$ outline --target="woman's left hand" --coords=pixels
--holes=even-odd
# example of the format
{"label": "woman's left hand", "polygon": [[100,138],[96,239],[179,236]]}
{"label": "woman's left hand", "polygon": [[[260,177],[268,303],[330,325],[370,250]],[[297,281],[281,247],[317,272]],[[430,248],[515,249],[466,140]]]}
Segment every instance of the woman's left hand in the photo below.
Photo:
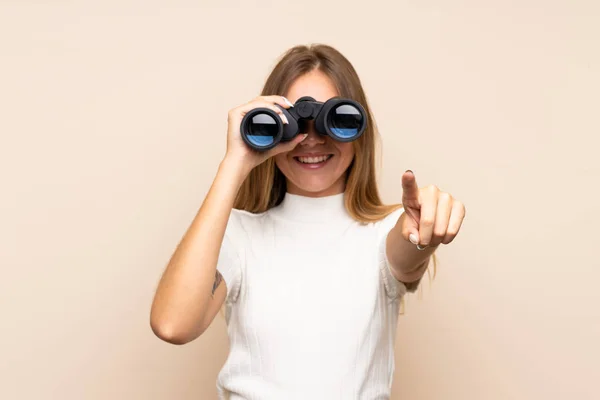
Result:
{"label": "woman's left hand", "polygon": [[441,244],[448,244],[453,241],[460,229],[466,212],[465,205],[446,192],[441,191],[438,187],[431,185],[421,188],[417,186],[415,175],[412,171],[408,170],[402,176],[403,197],[402,201],[405,211],[401,216],[399,221],[403,237],[417,246],[420,250],[427,246],[437,246]]}

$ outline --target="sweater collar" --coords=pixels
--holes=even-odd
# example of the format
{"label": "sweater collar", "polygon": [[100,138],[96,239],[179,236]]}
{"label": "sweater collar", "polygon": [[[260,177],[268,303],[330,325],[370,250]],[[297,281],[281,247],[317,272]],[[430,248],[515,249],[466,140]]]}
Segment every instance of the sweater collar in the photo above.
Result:
{"label": "sweater collar", "polygon": [[274,210],[278,215],[286,219],[304,222],[319,222],[330,223],[335,221],[352,219],[350,215],[347,211],[344,202],[345,196],[344,192],[338,194],[321,197],[311,197],[288,193],[287,191],[282,202]]}

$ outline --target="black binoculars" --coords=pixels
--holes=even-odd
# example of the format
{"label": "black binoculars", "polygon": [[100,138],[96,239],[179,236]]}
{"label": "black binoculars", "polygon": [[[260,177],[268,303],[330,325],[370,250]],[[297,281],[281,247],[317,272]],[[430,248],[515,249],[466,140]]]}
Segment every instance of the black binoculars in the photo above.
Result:
{"label": "black binoculars", "polygon": [[337,97],[331,98],[324,103],[320,102],[309,96],[299,98],[294,105],[288,109],[276,105],[287,118],[289,124],[284,124],[278,113],[268,108],[256,108],[248,112],[244,117],[241,123],[241,135],[246,144],[257,151],[264,151],[272,148],[282,141],[291,141],[300,133],[307,133],[307,121],[314,120],[316,131],[322,135],[327,135],[340,142],[352,142],[362,135],[367,125],[367,116],[363,107],[357,101]]}

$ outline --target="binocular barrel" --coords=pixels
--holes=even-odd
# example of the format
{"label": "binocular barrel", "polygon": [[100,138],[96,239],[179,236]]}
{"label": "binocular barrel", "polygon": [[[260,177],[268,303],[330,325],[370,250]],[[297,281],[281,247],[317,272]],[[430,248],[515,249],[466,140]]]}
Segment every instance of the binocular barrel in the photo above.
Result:
{"label": "binocular barrel", "polygon": [[315,130],[320,134],[329,136],[336,141],[345,142],[354,141],[362,135],[367,126],[367,116],[363,107],[357,101],[336,97],[328,100],[324,103],[318,102],[313,98],[306,96],[297,100],[293,107],[286,109],[277,105],[286,117],[289,123],[284,125],[278,114],[269,108],[256,108],[248,112],[244,117],[241,123],[241,135],[246,144],[257,151],[263,151],[273,148],[280,142],[293,140],[299,134],[307,132],[307,121],[314,120]]}

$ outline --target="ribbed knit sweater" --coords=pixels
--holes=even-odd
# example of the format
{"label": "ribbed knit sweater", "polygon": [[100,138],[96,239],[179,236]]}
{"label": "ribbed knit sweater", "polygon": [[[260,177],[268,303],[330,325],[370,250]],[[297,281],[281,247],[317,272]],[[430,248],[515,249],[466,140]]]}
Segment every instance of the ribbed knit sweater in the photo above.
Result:
{"label": "ribbed knit sweater", "polygon": [[344,207],[344,193],[325,197],[313,198],[287,193],[282,203],[264,213],[256,214],[234,209],[231,213],[219,257],[217,268],[222,275],[227,287],[226,317],[230,348],[229,355],[218,376],[217,387],[220,399],[239,400],[295,400],[341,399],[380,400],[389,399],[394,369],[394,343],[400,300],[408,288],[392,275],[386,256],[385,245],[387,235],[404,210],[400,208],[378,222],[365,224],[353,220]]}

